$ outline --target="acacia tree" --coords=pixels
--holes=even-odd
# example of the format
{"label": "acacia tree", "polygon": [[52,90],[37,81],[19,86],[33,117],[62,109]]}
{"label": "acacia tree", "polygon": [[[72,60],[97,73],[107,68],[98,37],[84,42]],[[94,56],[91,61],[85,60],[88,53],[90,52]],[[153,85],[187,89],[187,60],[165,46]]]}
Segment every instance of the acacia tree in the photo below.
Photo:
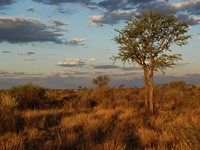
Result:
{"label": "acacia tree", "polygon": [[96,85],[97,87],[101,87],[105,85],[108,85],[109,80],[110,82],[110,77],[109,79],[108,75],[103,75],[105,76],[99,76],[95,79],[92,80],[92,83]]}
{"label": "acacia tree", "polygon": [[[171,44],[175,44],[179,46],[186,45],[187,43],[187,39],[191,37],[190,35],[183,35],[188,32],[189,25],[184,21],[178,22],[175,16],[172,12],[167,15],[161,13],[156,11],[148,10],[150,11],[145,12],[140,15],[136,15],[127,22],[124,22],[128,24],[121,30],[114,29],[120,34],[113,39],[118,45],[120,43],[118,56],[114,56],[111,58],[114,62],[119,59],[125,64],[125,62],[131,63],[135,65],[136,64],[140,65],[144,72],[145,94],[145,105],[148,109],[149,106],[152,112],[154,111],[153,104],[153,76],[156,71],[161,70],[163,74],[165,69],[168,67],[173,68],[174,62],[175,61],[181,60],[181,54],[171,54],[168,52],[172,52],[170,49]],[[150,89],[150,95],[148,98],[148,92]]]}

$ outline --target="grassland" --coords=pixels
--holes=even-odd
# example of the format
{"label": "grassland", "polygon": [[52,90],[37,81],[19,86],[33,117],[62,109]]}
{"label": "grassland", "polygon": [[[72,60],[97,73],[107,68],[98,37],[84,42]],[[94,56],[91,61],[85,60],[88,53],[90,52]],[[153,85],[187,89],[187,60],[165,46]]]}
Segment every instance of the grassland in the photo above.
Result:
{"label": "grassland", "polygon": [[0,149],[5,150],[96,150],[181,150],[196,150],[200,149],[200,88],[196,86],[180,87],[171,87],[166,84],[160,86],[156,85],[154,88],[155,110],[154,114],[145,108],[144,99],[144,88],[115,88],[103,87],[95,89],[80,89],[75,92],[72,90],[49,90],[29,83],[25,85],[14,87],[8,90],[0,91]]}

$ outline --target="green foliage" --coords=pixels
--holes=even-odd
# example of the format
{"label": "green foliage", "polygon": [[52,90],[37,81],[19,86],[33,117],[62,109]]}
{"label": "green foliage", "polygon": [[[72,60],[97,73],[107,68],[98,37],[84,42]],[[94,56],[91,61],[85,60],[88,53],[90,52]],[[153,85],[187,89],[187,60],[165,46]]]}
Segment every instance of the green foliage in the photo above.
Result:
{"label": "green foliage", "polygon": [[99,76],[95,79],[92,80],[92,83],[96,85],[97,87],[108,86],[108,82],[110,81],[110,77],[109,79],[108,75],[103,75],[105,76]]}
{"label": "green foliage", "polygon": [[128,24],[121,30],[114,29],[119,33],[119,36],[115,36],[114,40],[118,45],[120,43],[118,56],[112,58],[115,62],[118,58],[125,64],[126,60],[130,63],[134,63],[139,64],[142,68],[146,68],[149,70],[153,69],[155,72],[159,69],[163,70],[167,67],[171,67],[174,65],[174,61],[181,60],[181,54],[175,54],[171,55],[165,52],[171,52],[170,47],[171,44],[177,44],[178,46],[187,45],[187,39],[192,36],[186,35],[184,36],[183,34],[187,33],[187,29],[189,28],[188,24],[184,21],[178,22],[174,14],[170,13],[165,16],[159,12],[150,10],[150,11],[145,12],[140,15],[135,15],[134,18],[129,19],[131,22],[124,22]]}
{"label": "green foliage", "polygon": [[22,108],[33,108],[38,107],[39,103],[46,99],[45,94],[45,88],[42,87],[37,85],[33,85],[32,82],[30,82],[24,85],[14,86],[9,89],[9,92],[11,96],[16,98],[19,103],[19,107]]}
{"label": "green foliage", "polygon": [[170,88],[185,88],[187,85],[185,81],[173,81],[169,83],[168,86]]}
{"label": "green foliage", "polygon": [[193,87],[191,88],[200,89],[200,83],[199,85],[195,84],[191,86]]}

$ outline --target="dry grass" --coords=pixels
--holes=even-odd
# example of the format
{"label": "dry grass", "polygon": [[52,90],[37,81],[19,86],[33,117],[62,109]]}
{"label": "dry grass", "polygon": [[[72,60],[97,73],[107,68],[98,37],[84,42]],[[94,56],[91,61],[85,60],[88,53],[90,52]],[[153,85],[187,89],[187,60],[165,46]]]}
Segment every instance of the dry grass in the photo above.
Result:
{"label": "dry grass", "polygon": [[0,118],[2,122],[0,125],[0,149],[5,150],[18,150],[28,149],[33,150],[38,149],[46,150],[55,149],[66,150],[64,149],[77,150],[132,150],[136,149],[151,150],[165,150],[192,149],[196,150],[200,149],[200,96],[197,89],[183,89],[175,88],[175,89],[159,87],[155,88],[155,97],[156,114],[152,114],[144,108],[144,89],[123,89],[113,89],[107,88],[90,89],[82,90],[75,93],[73,91],[59,90],[54,91],[50,90],[46,91],[47,100],[40,104],[40,108],[17,110],[15,109],[0,114]]}

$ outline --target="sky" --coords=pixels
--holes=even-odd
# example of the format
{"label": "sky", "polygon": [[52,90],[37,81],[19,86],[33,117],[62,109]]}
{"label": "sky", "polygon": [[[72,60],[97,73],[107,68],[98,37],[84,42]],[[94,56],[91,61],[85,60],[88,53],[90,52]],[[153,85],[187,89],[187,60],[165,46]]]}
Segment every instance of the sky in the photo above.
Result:
{"label": "sky", "polygon": [[182,80],[187,82],[187,84],[200,84],[200,54],[199,50],[200,44],[200,0],[0,0],[0,89],[8,89],[13,86],[21,85],[30,82],[37,85],[52,89],[76,89],[80,86],[90,88],[96,87],[92,84],[92,80],[100,75],[108,75],[111,80],[108,84],[112,87],[124,84],[124,87],[144,87],[144,82],[143,71],[139,66],[126,63],[124,67],[122,62],[118,59],[113,65],[113,61],[109,58],[113,56],[117,56],[119,52],[118,45],[112,39],[119,34],[114,29],[122,30],[126,24],[126,22],[136,14],[140,14],[148,10],[159,11],[166,15],[172,11],[176,13],[176,16],[179,21],[183,20],[189,23],[189,30],[187,34],[193,36],[188,41],[188,45],[180,47],[175,45],[170,46],[173,54],[182,54],[182,60],[177,62],[174,69],[167,69],[164,78],[162,72],[157,72],[154,76],[154,84],[162,84]]}

